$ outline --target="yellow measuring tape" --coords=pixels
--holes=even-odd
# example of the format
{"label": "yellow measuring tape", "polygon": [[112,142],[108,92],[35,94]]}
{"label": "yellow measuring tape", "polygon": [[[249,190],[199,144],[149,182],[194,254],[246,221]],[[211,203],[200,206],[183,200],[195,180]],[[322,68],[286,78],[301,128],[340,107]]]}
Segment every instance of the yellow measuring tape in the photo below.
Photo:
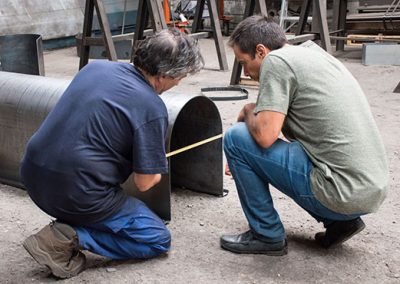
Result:
{"label": "yellow measuring tape", "polygon": [[223,135],[222,133],[217,135],[206,139],[192,144],[179,149],[173,151],[166,154],[166,156],[167,158],[177,154],[194,148],[210,142],[218,139],[223,137]]}

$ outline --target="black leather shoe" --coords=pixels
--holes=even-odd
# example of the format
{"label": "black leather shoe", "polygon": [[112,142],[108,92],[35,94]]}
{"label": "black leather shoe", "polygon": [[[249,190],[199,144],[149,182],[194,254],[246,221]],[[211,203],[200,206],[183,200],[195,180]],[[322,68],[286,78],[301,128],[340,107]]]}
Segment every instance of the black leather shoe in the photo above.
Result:
{"label": "black leather shoe", "polygon": [[287,254],[287,244],[286,239],[281,241],[269,243],[260,240],[255,237],[251,230],[237,235],[223,235],[220,239],[220,244],[223,249],[236,253],[249,254],[264,254],[274,256],[281,256]]}
{"label": "black leather shoe", "polygon": [[346,241],[358,233],[362,231],[365,227],[364,223],[360,217],[352,220],[344,221],[334,221],[332,224],[328,225],[326,231],[317,233],[315,236],[316,241],[324,248],[330,248],[338,245]]}

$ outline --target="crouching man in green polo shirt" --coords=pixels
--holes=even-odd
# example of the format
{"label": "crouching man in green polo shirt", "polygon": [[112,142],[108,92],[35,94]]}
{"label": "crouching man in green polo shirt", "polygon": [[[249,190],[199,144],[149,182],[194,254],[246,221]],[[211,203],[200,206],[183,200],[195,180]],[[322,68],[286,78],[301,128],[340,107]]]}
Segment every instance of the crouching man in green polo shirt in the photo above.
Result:
{"label": "crouching man in green polo shirt", "polygon": [[[237,253],[261,253],[271,255],[283,255],[287,253],[287,242],[283,225],[274,207],[270,192],[271,185],[291,198],[318,221],[323,223],[326,231],[315,234],[316,241],[326,249],[342,243],[364,229],[365,225],[360,216],[377,210],[385,197],[388,184],[388,167],[383,144],[364,94],[355,78],[340,62],[312,42],[297,46],[288,45],[284,32],[278,25],[261,16],[252,16],[241,22],[232,34],[229,42],[239,63],[243,66],[244,74],[259,82],[260,86],[257,102],[245,105],[238,116],[238,123],[228,130],[224,139],[224,148],[228,163],[227,174],[233,174],[241,204],[250,228],[247,232],[235,235],[223,235],[220,240],[222,248]],[[278,138],[282,131],[286,139]]]}

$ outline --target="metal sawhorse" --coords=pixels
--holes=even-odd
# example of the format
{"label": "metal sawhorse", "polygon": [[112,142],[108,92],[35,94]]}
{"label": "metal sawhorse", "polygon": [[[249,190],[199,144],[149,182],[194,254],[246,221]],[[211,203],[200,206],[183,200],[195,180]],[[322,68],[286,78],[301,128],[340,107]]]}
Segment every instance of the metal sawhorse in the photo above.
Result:
{"label": "metal sawhorse", "polygon": [[[90,46],[99,45],[104,45],[108,59],[113,61],[117,61],[117,56],[110,29],[104,5],[102,0],[86,0],[85,12],[83,29],[81,45],[81,49],[79,69],[83,68],[88,62],[89,58]],[[208,37],[211,33],[214,38],[217,51],[220,69],[225,71],[228,70],[228,66],[223,42],[221,29],[218,17],[218,13],[216,4],[216,0],[207,0],[208,8],[210,15],[212,31],[208,32],[200,32],[200,26],[201,20],[206,0],[197,0],[196,12],[190,36],[197,38],[201,38]],[[152,25],[152,29],[157,32],[162,30],[168,28],[164,16],[163,8],[161,2],[156,0],[139,0],[138,12],[131,55],[132,56],[136,44],[139,40],[144,38],[145,29],[150,18]],[[94,9],[96,9],[97,15],[102,33],[102,37],[91,37]]]}
{"label": "metal sawhorse", "polygon": [[[324,48],[327,52],[331,53],[331,48],[326,12],[326,6],[322,7],[326,0],[304,0],[303,2],[296,35],[294,38],[289,39],[289,43],[295,44],[310,40],[320,39],[322,48]],[[256,6],[261,15],[267,15],[266,0],[247,0],[245,9],[244,18],[248,17],[255,14]],[[236,85],[240,84],[240,77],[242,69],[236,58],[234,64],[232,71],[230,85]],[[313,26],[316,31],[305,33],[305,28],[310,10],[311,6],[311,1],[313,1],[314,9]]]}

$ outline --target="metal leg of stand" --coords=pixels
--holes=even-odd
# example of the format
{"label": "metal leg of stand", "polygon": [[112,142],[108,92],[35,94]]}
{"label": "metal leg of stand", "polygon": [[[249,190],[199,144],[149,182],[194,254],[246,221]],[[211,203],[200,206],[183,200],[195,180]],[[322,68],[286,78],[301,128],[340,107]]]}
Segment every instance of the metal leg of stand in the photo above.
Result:
{"label": "metal leg of stand", "polygon": [[[263,15],[267,15],[266,1],[260,0],[247,0],[244,15],[244,19],[254,14],[256,14],[255,13],[257,9],[259,13]],[[231,74],[230,85],[237,85],[240,83],[240,79],[242,68],[240,64],[238,63],[236,59],[234,61],[232,72]]]}
{"label": "metal leg of stand", "polygon": [[[339,32],[338,33],[337,35],[343,37],[345,36],[346,24],[347,4],[347,0],[334,0],[333,13],[333,29]],[[340,51],[344,50],[344,40],[336,40],[336,49],[337,51],[342,50]]]}
{"label": "metal leg of stand", "polygon": [[225,50],[223,41],[222,37],[222,33],[219,20],[218,12],[216,2],[216,0],[207,0],[208,8],[211,20],[212,34],[213,35],[217,53],[219,64],[220,70],[227,71],[228,69],[228,65]]}
{"label": "metal leg of stand", "polygon": [[138,10],[137,14],[135,30],[134,34],[134,38],[132,46],[131,57],[131,62],[133,61],[133,57],[138,41],[144,38],[144,31],[150,18],[151,19],[152,25],[152,29],[157,32],[167,28],[167,25],[164,17],[163,10],[162,6],[160,1],[154,0],[139,0]]}
{"label": "metal leg of stand", "polygon": [[219,63],[220,70],[227,71],[228,67],[226,55],[223,41],[222,34],[218,13],[218,9],[216,4],[216,0],[197,0],[196,10],[192,25],[192,32],[191,36],[196,37],[196,35],[201,33],[202,28],[202,17],[204,9],[205,4],[207,1],[207,5],[211,22],[212,33],[211,33],[214,39]]}
{"label": "metal leg of stand", "polygon": [[305,27],[307,22],[307,18],[309,14],[311,5],[311,1],[313,1],[313,5],[314,13],[312,22],[312,26],[316,31],[310,32],[318,35],[321,42],[322,47],[329,53],[331,53],[331,46],[330,42],[329,31],[327,22],[326,7],[326,0],[308,0],[304,0],[301,11],[300,16],[297,33],[296,31],[296,36],[305,35]]}
{"label": "metal leg of stand", "polygon": [[314,8],[316,16],[315,26],[320,37],[322,49],[323,47],[328,53],[332,53],[330,41],[329,32],[327,21],[327,15],[326,0],[314,0]]}
{"label": "metal leg of stand", "polygon": [[[83,28],[81,46],[80,51],[80,60],[79,69],[83,68],[88,62],[90,50],[90,46],[95,45],[104,45],[107,53],[108,59],[113,61],[117,61],[117,57],[115,47],[113,42],[111,33],[104,5],[102,0],[86,0],[84,22]],[[93,16],[95,7],[96,9],[97,15],[102,33],[102,39],[98,38],[91,37],[92,29]]]}
{"label": "metal leg of stand", "polygon": [[307,23],[307,18],[309,14],[311,5],[311,0],[304,0],[302,6],[299,19],[298,28],[296,32],[296,36],[304,34],[305,27]]}
{"label": "metal leg of stand", "polygon": [[400,93],[400,81],[399,83],[396,88],[395,88],[393,92],[396,93]]}

